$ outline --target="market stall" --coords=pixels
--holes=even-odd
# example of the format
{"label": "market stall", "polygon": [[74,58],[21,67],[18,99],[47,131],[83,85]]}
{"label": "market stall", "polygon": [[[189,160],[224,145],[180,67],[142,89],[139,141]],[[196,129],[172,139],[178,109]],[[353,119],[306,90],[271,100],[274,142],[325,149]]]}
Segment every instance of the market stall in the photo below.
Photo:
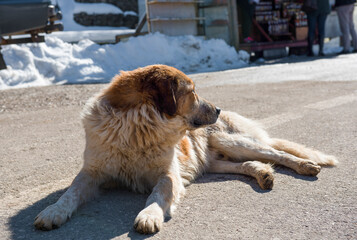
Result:
{"label": "market stall", "polygon": [[253,23],[253,32],[252,34],[253,42],[249,43],[242,43],[240,47],[255,52],[257,52],[268,49],[281,48],[287,47],[291,48],[298,47],[304,47],[308,44],[306,43],[308,29],[307,24],[307,15],[301,10],[302,4],[299,0],[265,0],[256,4],[254,12]]}
{"label": "market stall", "polygon": [[[208,38],[212,38],[216,37],[224,39],[227,43],[237,48],[242,49],[259,54],[265,50],[290,48],[299,48],[307,46],[307,17],[305,13],[301,11],[302,4],[301,0],[264,0],[256,3],[252,14],[251,23],[248,23],[246,18],[242,17],[247,9],[243,9],[239,1],[233,0],[205,0],[200,6],[200,15],[206,19],[203,23],[204,33]],[[251,41],[247,42],[242,36],[242,32],[247,24],[251,24]]]}
{"label": "market stall", "polygon": [[[149,32],[153,32],[158,31],[168,35],[183,35],[188,34],[202,36],[209,39],[216,38],[225,40],[229,45],[234,46],[237,50],[242,49],[247,51],[258,57],[262,56],[267,57],[281,57],[288,53],[301,54],[305,54],[307,46],[307,37],[308,31],[306,14],[301,9],[303,0],[260,0],[255,3],[251,11],[246,9],[249,0],[142,0],[146,2],[145,13],[147,17]],[[326,38],[334,38],[341,35],[339,28],[336,12],[332,11],[328,16],[326,22]],[[249,25],[250,41],[245,41],[246,25]],[[251,15],[247,18],[247,12]],[[242,2],[246,2],[245,6]]]}

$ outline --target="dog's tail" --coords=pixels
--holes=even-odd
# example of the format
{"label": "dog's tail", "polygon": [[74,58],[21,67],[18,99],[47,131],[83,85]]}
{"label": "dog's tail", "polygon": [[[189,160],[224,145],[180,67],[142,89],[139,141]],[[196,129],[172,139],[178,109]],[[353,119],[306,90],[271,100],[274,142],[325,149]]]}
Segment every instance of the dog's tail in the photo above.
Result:
{"label": "dog's tail", "polygon": [[338,164],[338,160],[333,156],[331,155],[327,155],[319,151],[311,149],[299,144],[285,140],[281,139],[272,139],[271,145],[274,149],[286,152],[301,158],[312,160],[321,166],[335,166]]}

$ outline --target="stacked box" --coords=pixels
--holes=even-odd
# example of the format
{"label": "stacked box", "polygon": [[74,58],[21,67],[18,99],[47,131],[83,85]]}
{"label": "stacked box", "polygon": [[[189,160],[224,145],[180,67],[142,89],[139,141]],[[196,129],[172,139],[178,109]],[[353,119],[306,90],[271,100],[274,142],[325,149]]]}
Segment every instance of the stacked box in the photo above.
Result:
{"label": "stacked box", "polygon": [[285,34],[289,32],[289,26],[288,19],[277,19],[279,20],[274,20],[268,21],[268,31],[270,35],[278,35]]}
{"label": "stacked box", "polygon": [[283,18],[288,18],[293,16],[297,14],[301,11],[302,4],[300,3],[286,2],[282,4],[282,14]]}
{"label": "stacked box", "polygon": [[303,12],[299,12],[299,14],[295,15],[294,23],[295,27],[295,36],[296,40],[306,40],[308,35],[308,29],[307,24],[308,26],[307,19],[307,15]]}
{"label": "stacked box", "polygon": [[270,20],[276,20],[280,18],[280,11],[276,11],[276,10],[274,11],[264,11],[256,12],[256,21],[260,23],[265,23]]}
{"label": "stacked box", "polygon": [[274,0],[274,9],[280,10],[283,2],[283,0]]}
{"label": "stacked box", "polygon": [[295,15],[295,17],[294,21],[295,27],[302,27],[307,26],[307,16],[304,12],[300,11],[299,13]]}
{"label": "stacked box", "polygon": [[307,22],[307,17],[305,13],[301,11],[302,4],[301,1],[287,0],[265,0],[257,4],[255,8],[255,19],[268,34],[275,37],[280,37],[290,35],[289,30],[293,32],[298,40],[306,38],[305,37]]}
{"label": "stacked box", "polygon": [[297,27],[295,30],[295,36],[296,40],[300,41],[302,40],[306,40],[308,35],[308,27]]}
{"label": "stacked box", "polygon": [[255,9],[256,12],[266,11],[270,11],[274,9],[273,8],[272,2],[260,2],[256,4]]}

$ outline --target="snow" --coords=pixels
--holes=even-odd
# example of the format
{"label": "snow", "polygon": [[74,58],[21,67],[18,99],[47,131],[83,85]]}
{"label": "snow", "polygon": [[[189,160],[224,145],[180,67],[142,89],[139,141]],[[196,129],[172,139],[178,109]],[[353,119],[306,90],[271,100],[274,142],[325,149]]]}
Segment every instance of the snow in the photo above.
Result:
{"label": "snow", "polygon": [[[338,37],[331,39],[329,42],[325,43],[324,52],[327,55],[336,54],[342,52],[343,48],[343,47],[340,46],[340,38]],[[318,45],[314,45],[313,47],[313,51],[317,56],[318,52]],[[353,50],[351,47],[351,51]]]}
{"label": "snow", "polygon": [[130,38],[127,42],[121,42],[114,44],[99,45],[89,40],[83,40],[76,44],[67,43],[58,38],[48,35],[45,43],[31,43],[19,45],[9,45],[3,46],[2,52],[8,68],[0,71],[0,89],[5,89],[17,87],[42,86],[54,84],[77,83],[109,82],[113,76],[121,70],[131,70],[151,64],[165,64],[173,66],[187,73],[214,71],[243,67],[248,65],[249,57],[248,53],[244,51],[236,52],[234,48],[228,45],[222,40],[205,40],[199,37],[189,36],[170,37],[159,33]]}
{"label": "snow", "polygon": [[107,30],[98,30],[76,31],[72,31],[54,32],[50,35],[58,38],[66,42],[76,43],[82,40],[86,40],[87,39],[93,41],[97,43],[115,43],[116,37],[118,35],[133,33],[135,32],[135,29],[119,28],[115,28],[117,29]]}
{"label": "snow", "polygon": [[85,12],[88,14],[123,14],[123,11],[119,8],[111,4],[103,3],[94,3],[96,4],[90,3],[80,3],[72,2],[74,3],[74,7],[73,11],[74,13]]}
{"label": "snow", "polygon": [[129,15],[134,16],[138,16],[138,14],[136,12],[132,11],[125,11],[124,14],[124,16],[128,16]]}

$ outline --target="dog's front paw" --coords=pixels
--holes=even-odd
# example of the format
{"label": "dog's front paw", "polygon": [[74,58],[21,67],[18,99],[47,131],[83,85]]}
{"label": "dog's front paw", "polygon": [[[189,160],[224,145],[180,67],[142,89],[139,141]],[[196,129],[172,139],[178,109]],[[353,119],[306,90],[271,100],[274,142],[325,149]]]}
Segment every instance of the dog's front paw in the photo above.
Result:
{"label": "dog's front paw", "polygon": [[157,232],[160,231],[164,219],[162,211],[158,210],[157,210],[151,206],[149,206],[140,212],[136,218],[134,224],[134,229],[138,232],[144,234],[152,234]]}
{"label": "dog's front paw", "polygon": [[60,207],[55,204],[49,206],[36,216],[34,224],[37,229],[44,230],[51,230],[59,227],[64,223],[66,222],[69,217],[65,210],[60,208]]}
{"label": "dog's front paw", "polygon": [[304,161],[299,164],[299,168],[296,171],[300,174],[310,176],[315,176],[320,172],[321,168],[318,164],[312,161]]}

